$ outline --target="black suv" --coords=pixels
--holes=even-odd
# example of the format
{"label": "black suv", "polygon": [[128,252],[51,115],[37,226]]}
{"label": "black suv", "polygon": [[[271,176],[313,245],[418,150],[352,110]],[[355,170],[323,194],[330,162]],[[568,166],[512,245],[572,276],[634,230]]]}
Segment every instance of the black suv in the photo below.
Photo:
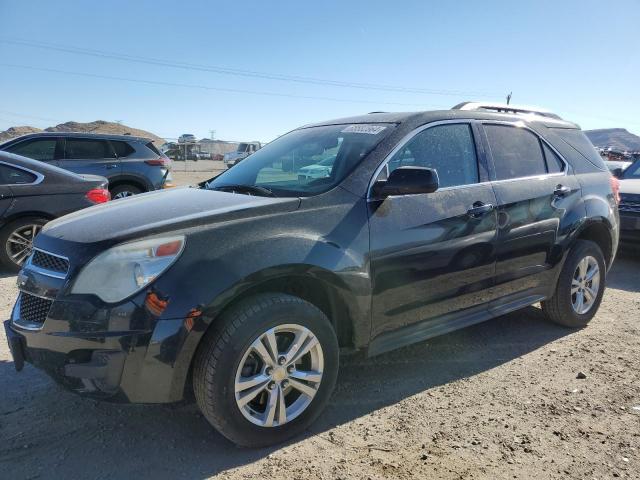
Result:
{"label": "black suv", "polygon": [[[364,349],[370,356],[471,325],[540,302],[548,319],[569,327],[584,327],[598,310],[618,242],[617,194],[601,158],[578,127],[550,113],[464,104],[453,110],[418,113],[378,113],[305,126],[279,138],[234,167],[200,186],[131,198],[49,223],[34,242],[41,255],[57,259],[47,271],[25,267],[18,278],[20,292],[10,320],[4,323],[18,369],[25,360],[45,370],[62,385],[85,395],[125,402],[159,403],[182,400],[191,390],[206,418],[224,435],[238,444],[256,446],[279,442],[304,430],[326,406],[336,381],[340,350]],[[297,175],[300,168],[322,164],[325,174]]]}
{"label": "black suv", "polygon": [[163,154],[155,147],[150,139],[125,135],[114,135],[83,133],[42,132],[22,136],[8,141],[0,145],[0,150],[6,151],[51,164],[79,174],[91,174],[107,177],[112,198],[117,199],[171,186],[171,160]]}

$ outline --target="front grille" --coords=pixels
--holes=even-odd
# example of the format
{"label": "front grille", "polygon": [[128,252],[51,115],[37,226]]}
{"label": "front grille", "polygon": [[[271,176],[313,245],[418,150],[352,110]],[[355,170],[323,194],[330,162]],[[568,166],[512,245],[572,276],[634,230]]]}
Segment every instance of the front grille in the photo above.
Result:
{"label": "front grille", "polygon": [[623,196],[618,207],[620,212],[629,212],[640,213],[640,200],[635,200],[637,199],[632,200]]}
{"label": "front grille", "polygon": [[20,320],[24,322],[39,324],[44,323],[53,302],[52,300],[45,299],[23,292],[20,295]]}
{"label": "front grille", "polygon": [[31,264],[40,268],[51,271],[66,274],[69,268],[69,263],[66,259],[38,250],[34,250],[33,256],[31,260]]}

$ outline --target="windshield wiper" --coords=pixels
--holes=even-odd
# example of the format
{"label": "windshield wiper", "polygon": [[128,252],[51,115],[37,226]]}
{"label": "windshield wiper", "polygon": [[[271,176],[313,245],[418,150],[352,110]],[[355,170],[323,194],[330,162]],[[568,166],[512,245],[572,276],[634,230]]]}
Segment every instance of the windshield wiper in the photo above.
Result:
{"label": "windshield wiper", "polygon": [[256,194],[264,196],[274,197],[275,195],[273,191],[268,188],[260,186],[254,185],[232,184],[224,185],[210,187],[211,190],[242,193]]}

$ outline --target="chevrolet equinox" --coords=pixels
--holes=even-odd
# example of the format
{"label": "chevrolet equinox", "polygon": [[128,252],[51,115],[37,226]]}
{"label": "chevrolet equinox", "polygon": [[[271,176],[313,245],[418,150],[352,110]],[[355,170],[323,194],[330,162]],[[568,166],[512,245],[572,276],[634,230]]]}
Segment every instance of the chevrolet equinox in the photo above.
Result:
{"label": "chevrolet equinox", "polygon": [[547,319],[567,327],[585,327],[598,310],[618,241],[618,184],[579,127],[549,112],[508,106],[463,103],[448,111],[412,113],[377,113],[305,126],[278,138],[230,170],[196,187],[149,193],[74,213],[48,223],[35,239],[33,252],[18,276],[19,296],[5,327],[17,370],[29,361],[69,389],[88,396],[124,402],[154,403],[178,401],[193,394],[204,416],[222,434],[239,445],[261,446],[280,442],[303,431],[325,408],[336,382],[340,350],[362,350],[372,356],[539,303]]}

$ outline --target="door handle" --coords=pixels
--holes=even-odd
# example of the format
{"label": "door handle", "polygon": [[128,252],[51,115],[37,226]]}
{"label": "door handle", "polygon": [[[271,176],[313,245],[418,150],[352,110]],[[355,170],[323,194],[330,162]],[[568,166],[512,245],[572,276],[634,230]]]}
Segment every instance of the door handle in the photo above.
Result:
{"label": "door handle", "polygon": [[117,168],[118,165],[116,164],[109,164],[104,166],[106,167],[104,168],[108,169],[112,169]]}
{"label": "door handle", "polygon": [[560,184],[555,187],[554,191],[554,195],[558,197],[563,197],[569,194],[572,190],[570,187]]}
{"label": "door handle", "polygon": [[479,218],[493,211],[496,207],[492,204],[486,204],[482,202],[478,201],[479,202],[475,202],[469,210],[467,210],[467,215],[473,218]]}

